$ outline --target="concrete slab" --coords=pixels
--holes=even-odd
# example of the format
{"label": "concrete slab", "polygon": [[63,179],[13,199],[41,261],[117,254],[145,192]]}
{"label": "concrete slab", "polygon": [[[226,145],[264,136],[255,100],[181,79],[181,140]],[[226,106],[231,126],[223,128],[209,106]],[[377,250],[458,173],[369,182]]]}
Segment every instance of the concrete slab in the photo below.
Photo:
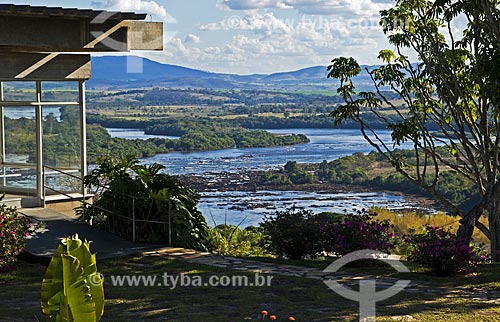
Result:
{"label": "concrete slab", "polygon": [[25,251],[34,258],[38,258],[41,263],[47,263],[54,253],[60,243],[61,239],[76,234],[82,239],[92,241],[91,247],[91,251],[97,254],[97,258],[100,259],[124,256],[154,250],[165,246],[141,243],[134,243],[112,234],[80,222],[76,221],[74,217],[70,217],[47,208],[36,208],[32,209],[20,209],[19,212],[45,224],[37,235],[32,238],[27,240]]}

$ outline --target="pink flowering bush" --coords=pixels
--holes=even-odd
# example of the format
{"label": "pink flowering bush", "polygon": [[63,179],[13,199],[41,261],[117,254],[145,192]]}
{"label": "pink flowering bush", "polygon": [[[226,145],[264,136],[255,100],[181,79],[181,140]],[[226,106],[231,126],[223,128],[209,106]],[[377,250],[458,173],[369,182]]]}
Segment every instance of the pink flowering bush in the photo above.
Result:
{"label": "pink flowering bush", "polygon": [[354,214],[346,214],[341,222],[325,225],[320,227],[319,233],[322,237],[322,249],[327,253],[337,255],[344,255],[358,250],[367,249],[377,250],[388,253],[394,248],[394,236],[392,232],[393,227],[388,220],[381,221],[376,219],[377,213],[369,213],[364,209]]}
{"label": "pink flowering bush", "polygon": [[25,243],[25,238],[29,236],[32,226],[30,219],[19,214],[15,208],[8,207],[3,204],[0,207],[0,271],[7,269],[9,264],[13,263],[18,255],[23,251]]}
{"label": "pink flowering bush", "polygon": [[479,247],[471,247],[462,239],[460,239],[449,231],[433,226],[424,226],[423,231],[418,233],[414,229],[406,236],[405,241],[408,245],[408,252],[409,250],[408,260],[419,264],[427,268],[432,272],[439,276],[450,276],[459,273],[469,273],[478,263],[486,261],[486,256],[482,254]]}

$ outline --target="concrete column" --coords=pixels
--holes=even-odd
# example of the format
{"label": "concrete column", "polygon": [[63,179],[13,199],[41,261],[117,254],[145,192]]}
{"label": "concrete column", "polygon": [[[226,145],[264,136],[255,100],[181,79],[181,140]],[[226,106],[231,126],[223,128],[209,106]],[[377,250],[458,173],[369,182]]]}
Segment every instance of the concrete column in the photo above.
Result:
{"label": "concrete column", "polygon": [[[0,157],[0,161],[2,164],[5,163],[5,126],[4,111],[4,107],[2,104],[0,107],[0,151],[1,155]],[[4,84],[1,80],[0,83],[0,102],[4,102]],[[6,168],[2,166],[1,170],[1,174],[4,176],[3,179],[3,186],[6,186],[7,182],[7,178],[5,176],[6,172]]]}
{"label": "concrete column", "polygon": [[85,81],[81,80],[79,82],[79,101],[80,123],[80,138],[81,160],[81,167],[82,189],[83,201],[86,197],[86,189],[83,180],[87,173],[87,158],[86,135],[86,108]]}
{"label": "concrete column", "polygon": [[38,201],[38,205],[44,207],[45,199],[44,184],[43,153],[43,128],[42,124],[43,120],[42,113],[42,105],[40,104],[42,100],[42,86],[41,81],[36,81],[36,91],[37,101],[38,105],[35,106],[36,137],[36,157],[35,161],[36,167],[36,197]]}

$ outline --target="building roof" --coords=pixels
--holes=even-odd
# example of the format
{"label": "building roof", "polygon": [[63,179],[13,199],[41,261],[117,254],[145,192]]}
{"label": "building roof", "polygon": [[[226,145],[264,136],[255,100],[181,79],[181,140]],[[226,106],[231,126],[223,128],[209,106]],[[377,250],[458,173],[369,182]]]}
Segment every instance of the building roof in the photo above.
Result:
{"label": "building roof", "polygon": [[148,14],[143,13],[123,12],[119,12],[100,10],[84,9],[38,6],[22,5],[6,4],[0,4],[0,16],[25,16],[48,17],[73,18],[84,19],[93,19],[104,14],[106,15],[106,20],[144,20]]}

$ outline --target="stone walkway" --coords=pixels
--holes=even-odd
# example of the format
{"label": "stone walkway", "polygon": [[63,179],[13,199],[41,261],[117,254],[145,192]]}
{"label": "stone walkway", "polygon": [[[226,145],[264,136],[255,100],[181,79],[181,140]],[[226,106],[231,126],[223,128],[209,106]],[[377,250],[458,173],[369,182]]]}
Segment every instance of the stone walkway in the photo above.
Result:
{"label": "stone walkway", "polygon": [[[339,283],[351,287],[359,285],[359,280],[368,279],[375,279],[377,287],[384,289],[391,287],[399,280],[395,278],[367,275],[354,275],[344,272],[326,273],[319,269],[291,265],[267,263],[232,257],[227,257],[188,249],[167,247],[151,251],[144,252],[144,256],[162,256],[183,261],[211,266],[219,268],[226,268],[230,270],[237,270],[254,273],[271,274],[323,280],[335,280]],[[500,290],[490,291],[485,291],[481,289],[474,289],[462,287],[453,288],[445,287],[437,287],[434,285],[420,281],[411,281],[408,287],[405,288],[403,292],[417,295],[420,294],[435,294],[441,297],[462,298],[481,301],[500,305]]]}

